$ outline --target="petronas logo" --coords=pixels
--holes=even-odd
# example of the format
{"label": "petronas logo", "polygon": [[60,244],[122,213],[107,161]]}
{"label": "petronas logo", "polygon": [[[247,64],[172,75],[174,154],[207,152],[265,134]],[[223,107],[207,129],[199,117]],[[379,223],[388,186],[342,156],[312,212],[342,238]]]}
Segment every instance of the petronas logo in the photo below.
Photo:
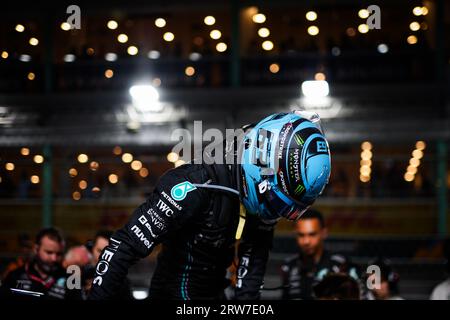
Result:
{"label": "petronas logo", "polygon": [[188,192],[189,192],[196,189],[196,187],[191,183],[187,181],[185,181],[174,186],[171,190],[171,195],[174,200],[179,201],[184,200],[186,197]]}
{"label": "petronas logo", "polygon": [[304,191],[305,189],[306,188],[302,185],[298,185],[294,191],[294,194],[297,195]]}
{"label": "petronas logo", "polygon": [[299,146],[303,146],[304,142],[303,140],[299,135],[296,134],[295,133],[294,138],[296,142]]}

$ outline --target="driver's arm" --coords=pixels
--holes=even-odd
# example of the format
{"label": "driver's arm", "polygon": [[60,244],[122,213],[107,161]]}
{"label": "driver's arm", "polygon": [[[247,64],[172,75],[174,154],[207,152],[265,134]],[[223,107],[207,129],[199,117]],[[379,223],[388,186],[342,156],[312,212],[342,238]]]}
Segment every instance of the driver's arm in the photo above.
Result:
{"label": "driver's arm", "polygon": [[[125,226],[113,234],[107,247],[103,250],[96,268],[96,272],[89,299],[109,299],[118,291],[126,276],[130,267],[139,259],[149,255],[155,246],[163,240],[165,235],[177,229],[206,203],[205,199],[206,193],[200,189],[195,188],[187,193],[183,199],[176,201],[171,197],[171,190],[179,184],[193,179],[190,178],[203,180],[202,176],[196,173],[197,168],[190,166],[183,166],[169,171],[161,177],[154,191],[146,202],[139,206]],[[197,183],[202,181],[191,181]]]}
{"label": "driver's arm", "polygon": [[237,272],[237,282],[235,290],[235,298],[239,300],[255,300],[260,298],[269,252],[272,246],[273,235],[275,222],[265,222],[255,216],[247,215],[246,222],[238,251],[239,257],[239,264]]}

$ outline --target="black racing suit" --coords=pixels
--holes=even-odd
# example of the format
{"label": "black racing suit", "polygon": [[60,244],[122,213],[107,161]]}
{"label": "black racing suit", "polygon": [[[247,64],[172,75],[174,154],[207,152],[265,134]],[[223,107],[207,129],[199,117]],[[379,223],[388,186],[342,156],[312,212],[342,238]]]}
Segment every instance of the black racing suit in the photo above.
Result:
{"label": "black racing suit", "polygon": [[[239,220],[239,197],[231,192],[189,185],[187,190],[185,183],[219,185],[237,189],[235,175],[235,166],[221,165],[187,164],[164,173],[149,199],[135,210],[129,222],[112,236],[110,243],[102,253],[97,267],[90,299],[109,299],[118,288],[130,266],[139,259],[149,255],[158,242],[163,244],[153,276],[149,293],[150,299],[224,299],[226,269],[232,264],[235,254],[235,235]],[[267,260],[272,241],[274,222],[265,222],[254,216],[247,215],[246,222],[238,251],[239,260],[238,279],[235,294],[235,299],[259,299]],[[171,190],[180,192],[178,184],[182,184],[187,192],[174,195]]]}
{"label": "black racing suit", "polygon": [[281,267],[283,289],[282,298],[285,299],[296,299],[309,300],[314,299],[313,288],[318,283],[329,273],[345,273],[347,274],[359,282],[360,277],[357,269],[350,261],[347,257],[339,254],[333,254],[326,250],[325,249],[320,259],[317,263],[306,257],[301,253],[286,260]]}

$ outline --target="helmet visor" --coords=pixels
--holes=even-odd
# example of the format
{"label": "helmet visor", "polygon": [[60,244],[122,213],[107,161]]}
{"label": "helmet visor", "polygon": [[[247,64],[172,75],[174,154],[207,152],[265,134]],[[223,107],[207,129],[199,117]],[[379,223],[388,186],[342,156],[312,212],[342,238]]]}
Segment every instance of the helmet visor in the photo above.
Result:
{"label": "helmet visor", "polygon": [[298,220],[301,216],[311,205],[297,201],[290,201],[288,198],[284,199],[278,195],[275,191],[273,187],[266,189],[266,191],[262,194],[264,203],[271,215],[277,217],[282,217],[294,221]]}

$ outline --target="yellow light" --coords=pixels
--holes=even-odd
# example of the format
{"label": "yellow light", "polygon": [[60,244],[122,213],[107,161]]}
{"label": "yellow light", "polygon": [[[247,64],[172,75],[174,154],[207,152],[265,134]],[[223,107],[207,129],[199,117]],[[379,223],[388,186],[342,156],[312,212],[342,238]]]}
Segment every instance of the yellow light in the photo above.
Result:
{"label": "yellow light", "polygon": [[262,48],[267,51],[269,51],[273,49],[274,47],[274,45],[272,41],[268,40],[267,40],[262,43]]}
{"label": "yellow light", "polygon": [[11,171],[12,171],[16,168],[15,167],[14,163],[9,162],[5,164],[5,166],[6,170]]}
{"label": "yellow light", "polygon": [[30,152],[29,148],[24,147],[22,148],[21,149],[21,153],[23,156],[27,156],[31,153]]}
{"label": "yellow light", "polygon": [[178,167],[186,163],[184,162],[186,161],[179,159],[181,160],[177,160],[175,163],[175,167]]}
{"label": "yellow light", "polygon": [[164,28],[162,27],[166,26],[166,20],[162,18],[157,18],[155,21],[155,26],[157,26],[159,28]]}
{"label": "yellow light", "polygon": [[361,152],[361,159],[364,160],[371,160],[371,159],[373,155],[371,151],[369,150],[365,150]]}
{"label": "yellow light", "polygon": [[81,193],[78,191],[74,191],[72,195],[73,199],[77,201],[81,199]]}
{"label": "yellow light", "polygon": [[138,52],[138,48],[135,46],[129,46],[127,50],[127,52],[128,54],[133,56],[137,54]]}
{"label": "yellow light", "polygon": [[370,176],[362,175],[360,175],[360,181],[364,183],[369,182],[370,180]]}
{"label": "yellow light", "polygon": [[85,180],[81,180],[78,185],[81,190],[83,190],[87,188],[87,182]]}
{"label": "yellow light", "polygon": [[221,33],[220,31],[215,29],[216,30],[212,30],[210,33],[210,37],[215,40],[217,40],[221,38]]}
{"label": "yellow light", "polygon": [[422,15],[424,15],[424,16],[428,14],[428,12],[429,12],[427,7],[423,6],[425,7],[422,7]]}
{"label": "yellow light", "polygon": [[361,24],[358,26],[358,30],[359,32],[364,34],[368,32],[369,30],[369,28],[367,24]]}
{"label": "yellow light", "polygon": [[372,161],[370,160],[360,160],[360,166],[369,166],[369,168],[372,164]]}
{"label": "yellow light", "polygon": [[418,40],[416,36],[412,35],[408,36],[407,40],[408,44],[412,44],[410,45],[416,44]]}
{"label": "yellow light", "polygon": [[111,184],[116,184],[118,181],[118,176],[115,174],[110,174],[108,178],[108,179]]}
{"label": "yellow light", "polygon": [[253,15],[252,19],[254,23],[264,23],[266,20],[266,16],[264,14],[260,13]]}
{"label": "yellow light", "polygon": [[70,177],[76,177],[78,175],[78,171],[74,168],[70,168],[72,169],[69,169],[69,173]]}
{"label": "yellow light", "polygon": [[314,11],[308,11],[305,16],[308,21],[315,21],[317,18],[317,13]]}
{"label": "yellow light", "polygon": [[423,141],[417,141],[415,146],[417,150],[421,150],[421,151],[425,149],[426,147],[426,143]]}
{"label": "yellow light", "polygon": [[113,150],[113,154],[116,155],[120,155],[122,152],[122,148],[119,146],[115,146]]}
{"label": "yellow light", "polygon": [[33,184],[37,184],[41,181],[40,180],[39,176],[35,175],[32,175],[30,178],[31,183]]}
{"label": "yellow light", "polygon": [[416,174],[418,170],[417,167],[411,165],[407,167],[407,172],[414,175]]}
{"label": "yellow light", "polygon": [[80,163],[86,163],[88,160],[88,156],[85,154],[79,154],[77,158]]}
{"label": "yellow light", "polygon": [[99,163],[95,161],[92,161],[90,164],[90,170],[94,171],[98,170],[99,166]]}
{"label": "yellow light", "polygon": [[41,155],[35,155],[33,159],[35,163],[40,164],[44,162],[44,157]]}
{"label": "yellow light", "polygon": [[169,42],[173,41],[175,37],[173,33],[171,32],[166,32],[165,34],[164,32],[163,39],[168,42]]}
{"label": "yellow light", "polygon": [[125,34],[119,34],[117,38],[118,42],[122,43],[126,43],[128,40],[128,36]]}
{"label": "yellow light", "polygon": [[110,20],[109,22],[108,20],[107,27],[112,30],[113,30],[117,29],[118,25],[118,23],[114,20]]}
{"label": "yellow light", "polygon": [[26,29],[25,28],[22,24],[18,24],[15,26],[15,30],[18,32],[22,32]]}
{"label": "yellow light", "polygon": [[319,72],[315,74],[314,79],[318,81],[321,81],[326,80],[326,77],[324,73],[320,72]]}
{"label": "yellow light", "polygon": [[414,180],[415,176],[414,174],[410,173],[409,174],[408,172],[404,174],[404,177],[405,181],[410,182]]}
{"label": "yellow light", "polygon": [[417,149],[413,151],[412,154],[413,157],[420,160],[423,156],[423,152],[421,150],[417,150]]}
{"label": "yellow light", "polygon": [[179,155],[178,154],[174,152],[170,152],[167,156],[167,160],[170,162],[174,163],[179,159]]}
{"label": "yellow light", "polygon": [[62,24],[61,22],[60,28],[65,31],[67,31],[71,29],[71,25],[69,23],[65,22],[63,22]]}
{"label": "yellow light", "polygon": [[423,11],[422,12],[422,7],[417,6],[413,8],[413,11],[412,11],[415,16],[419,16],[422,15]]}
{"label": "yellow light", "polygon": [[99,187],[95,186],[97,187],[93,187],[92,190],[92,192],[97,193],[99,193],[101,191]]}
{"label": "yellow light", "polygon": [[191,66],[188,66],[185,70],[185,74],[188,76],[193,76],[195,73],[195,68]]}
{"label": "yellow light", "polygon": [[143,178],[147,177],[149,173],[148,169],[146,168],[141,168],[139,171],[139,175]]}
{"label": "yellow light", "polygon": [[29,72],[27,76],[28,80],[33,81],[35,78],[35,74],[33,72]]}
{"label": "yellow light", "polygon": [[113,70],[109,69],[107,69],[104,74],[105,77],[109,79],[113,77],[114,75],[114,74]]}
{"label": "yellow light", "polygon": [[37,46],[39,42],[39,40],[37,38],[34,37],[30,38],[29,43],[29,44],[33,46]]}
{"label": "yellow light", "polygon": [[418,31],[420,28],[420,24],[416,21],[412,21],[414,22],[411,22],[409,26],[410,30],[414,31]]}
{"label": "yellow light", "polygon": [[258,13],[258,7],[254,6],[250,6],[252,7],[247,7],[245,11],[248,16],[253,16]]}
{"label": "yellow light", "polygon": [[360,18],[365,19],[369,17],[369,11],[366,9],[361,9],[360,11],[359,9],[358,15]]}
{"label": "yellow light", "polygon": [[360,174],[362,175],[369,176],[371,173],[371,168],[368,166],[362,166],[360,169]]}
{"label": "yellow light", "polygon": [[415,158],[411,158],[409,162],[410,165],[416,167],[418,167],[420,164],[420,160]]}
{"label": "yellow light", "polygon": [[122,161],[125,163],[131,163],[133,160],[133,156],[129,153],[124,153],[122,156]]}
{"label": "yellow light", "polygon": [[204,18],[204,22],[205,24],[210,26],[215,24],[216,20],[213,16],[207,16]]}
{"label": "yellow light", "polygon": [[370,150],[372,149],[372,145],[369,141],[365,141],[361,144],[361,148],[364,150]]}
{"label": "yellow light", "polygon": [[3,59],[7,59],[9,55],[7,51],[3,51],[1,55],[1,56]]}
{"label": "yellow light", "polygon": [[142,162],[138,160],[135,160],[131,162],[131,168],[136,171],[139,171],[142,167]]}
{"label": "yellow light", "polygon": [[308,27],[307,31],[309,35],[314,36],[316,36],[319,32],[319,28],[316,26],[311,26],[309,27]]}
{"label": "yellow light", "polygon": [[268,28],[263,27],[258,30],[258,35],[263,38],[265,38],[269,36],[270,34],[270,32]]}
{"label": "yellow light", "polygon": [[219,42],[216,46],[216,50],[219,52],[223,52],[227,50],[227,45],[223,42]]}
{"label": "yellow light", "polygon": [[280,69],[280,66],[276,63],[272,63],[269,67],[270,72],[273,73],[278,73]]}

